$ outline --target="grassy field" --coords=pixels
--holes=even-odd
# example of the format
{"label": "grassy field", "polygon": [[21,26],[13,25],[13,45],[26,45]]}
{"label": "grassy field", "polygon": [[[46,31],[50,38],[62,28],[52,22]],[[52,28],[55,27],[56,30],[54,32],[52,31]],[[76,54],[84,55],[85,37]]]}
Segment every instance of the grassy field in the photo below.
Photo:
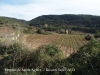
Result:
{"label": "grassy field", "polygon": [[44,35],[34,34],[30,34],[28,35],[24,35],[23,39],[23,43],[24,43],[30,47],[33,47],[31,48],[35,49],[43,45],[53,44],[56,45],[62,50],[65,57],[68,56],[74,52],[76,52],[79,48],[87,43],[88,42],[84,39],[84,35],[67,35],[63,34],[53,35]]}

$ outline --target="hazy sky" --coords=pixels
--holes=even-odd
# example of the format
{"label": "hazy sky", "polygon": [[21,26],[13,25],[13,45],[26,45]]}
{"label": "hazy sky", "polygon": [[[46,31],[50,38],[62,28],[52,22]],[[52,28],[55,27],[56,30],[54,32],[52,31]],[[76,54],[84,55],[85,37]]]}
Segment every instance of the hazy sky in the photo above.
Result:
{"label": "hazy sky", "polygon": [[17,18],[19,19],[30,20],[34,18],[42,15],[57,14],[57,15],[64,14],[84,14],[99,15],[100,17],[100,0],[0,0],[0,16],[4,16]]}

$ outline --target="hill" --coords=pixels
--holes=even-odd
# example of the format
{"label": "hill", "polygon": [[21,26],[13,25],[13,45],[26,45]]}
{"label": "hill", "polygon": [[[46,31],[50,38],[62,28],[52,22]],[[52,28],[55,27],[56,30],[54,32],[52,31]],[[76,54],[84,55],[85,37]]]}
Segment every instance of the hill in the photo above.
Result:
{"label": "hill", "polygon": [[46,15],[40,16],[36,18],[31,20],[30,22],[29,20],[29,25],[34,26],[41,26],[46,25],[56,27],[62,28],[66,28],[70,27],[72,30],[76,30],[84,32],[94,33],[97,29],[98,30],[100,31],[100,16],[88,15],[76,15],[70,14],[67,14],[63,15]]}
{"label": "hill", "polygon": [[93,26],[97,25],[95,26],[100,26],[100,16],[86,15],[78,15],[66,14],[64,15],[46,15],[40,16],[34,19],[33,19],[28,23],[31,25],[42,25],[46,24],[51,25],[73,25],[82,26],[80,25],[85,26],[89,26],[87,27],[91,26],[89,27]]}
{"label": "hill", "polygon": [[[48,30],[53,31],[51,30],[59,32],[57,31],[59,30],[66,29],[70,28],[72,30],[77,31],[75,30],[88,33],[95,33],[96,30],[99,30],[100,32],[100,16],[90,15],[78,15],[70,14],[66,14],[64,15],[43,15],[35,18],[29,21],[27,21],[19,19],[7,17],[0,17],[0,26],[5,25],[10,25],[17,26],[15,25],[25,26],[29,26],[27,25],[34,26],[38,26],[39,28],[42,27],[42,29],[46,30],[46,31]],[[43,28],[43,25],[44,26],[48,27],[47,28]]]}
{"label": "hill", "polygon": [[15,24],[23,26],[28,25],[27,22],[27,21],[19,19],[7,17],[0,17],[0,25],[15,25]]}

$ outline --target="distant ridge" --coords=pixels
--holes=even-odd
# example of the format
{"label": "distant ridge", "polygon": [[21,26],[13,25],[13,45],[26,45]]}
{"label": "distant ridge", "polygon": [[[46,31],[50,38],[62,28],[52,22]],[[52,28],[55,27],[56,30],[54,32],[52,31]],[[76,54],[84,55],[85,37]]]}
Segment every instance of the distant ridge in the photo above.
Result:
{"label": "distant ridge", "polygon": [[61,25],[66,26],[77,26],[92,27],[98,27],[96,28],[100,27],[100,16],[92,15],[88,15],[80,14],[82,15],[72,14],[65,14],[61,15],[45,15],[39,16],[29,21],[27,21],[20,19],[13,18],[7,17],[2,17],[1,15],[0,20],[0,24],[3,24],[1,23],[6,24],[7,23],[12,24],[17,23],[21,25],[28,25],[29,24],[31,26],[37,26],[46,24],[56,26],[56,25],[63,26]]}
{"label": "distant ridge", "polygon": [[88,15],[80,14],[82,15],[69,14],[66,14],[62,15],[43,15],[35,18],[29,21],[29,25],[33,26],[38,25],[42,25],[46,24],[51,25],[66,25],[69,26],[67,25],[81,26],[92,27],[97,26],[95,27],[100,27],[100,16],[92,15]]}
{"label": "distant ridge", "polygon": [[29,23],[27,21],[19,19],[7,17],[0,16],[0,24],[15,24],[16,23],[20,25],[27,25]]}

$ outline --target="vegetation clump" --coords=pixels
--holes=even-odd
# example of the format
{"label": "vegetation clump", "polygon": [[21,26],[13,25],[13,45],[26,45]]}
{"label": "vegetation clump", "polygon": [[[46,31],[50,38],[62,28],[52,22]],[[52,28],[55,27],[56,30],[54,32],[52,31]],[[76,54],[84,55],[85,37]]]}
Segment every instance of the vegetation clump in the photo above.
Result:
{"label": "vegetation clump", "polygon": [[94,37],[92,35],[88,35],[84,37],[86,38],[84,39],[88,40],[92,40]]}
{"label": "vegetation clump", "polygon": [[94,36],[96,38],[100,38],[100,33],[97,29]]}
{"label": "vegetation clump", "polygon": [[70,66],[74,67],[76,69],[75,72],[74,72],[70,75],[99,75],[100,73],[100,64],[99,66],[100,62],[100,42],[96,40],[93,40],[91,41],[86,45],[80,48],[77,52],[77,53],[72,54],[68,59],[67,57],[67,62],[69,62]]}
{"label": "vegetation clump", "polygon": [[[100,58],[100,42],[96,40],[93,40],[89,41],[89,43],[83,46],[75,53],[74,53],[67,58],[63,58],[63,54],[62,52],[57,46],[53,45],[47,45],[39,47],[36,51],[30,52],[26,50],[30,50],[28,48],[24,48],[26,47],[19,43],[13,43],[13,44],[8,46],[0,44],[0,56],[2,56],[2,59],[0,59],[0,69],[2,69],[9,68],[9,69],[13,68],[18,69],[18,68],[23,69],[33,69],[31,68],[38,69],[42,69],[42,71],[32,73],[33,75],[35,74],[38,75],[44,75],[42,74],[48,75],[52,75],[50,74],[57,75],[62,75],[60,74],[67,75],[65,74],[74,75],[99,75],[100,73],[100,60],[99,62]],[[63,69],[70,68],[74,68],[74,72],[73,70],[67,71],[61,71],[63,72],[56,71],[52,72],[52,71],[45,72],[46,68],[51,69],[56,69],[60,68]],[[12,72],[6,72],[6,74],[5,73],[4,71],[2,74],[3,75],[7,75],[12,74],[14,73]],[[29,72],[26,72],[22,73],[24,72],[20,72],[22,71],[18,72],[18,74],[14,74],[14,75],[18,75],[23,73],[23,74],[27,73]],[[30,73],[32,72],[30,72],[28,73]]]}
{"label": "vegetation clump", "polygon": [[23,33],[32,34],[36,33],[35,32],[35,28],[32,26],[28,26],[28,27],[23,29]]}

